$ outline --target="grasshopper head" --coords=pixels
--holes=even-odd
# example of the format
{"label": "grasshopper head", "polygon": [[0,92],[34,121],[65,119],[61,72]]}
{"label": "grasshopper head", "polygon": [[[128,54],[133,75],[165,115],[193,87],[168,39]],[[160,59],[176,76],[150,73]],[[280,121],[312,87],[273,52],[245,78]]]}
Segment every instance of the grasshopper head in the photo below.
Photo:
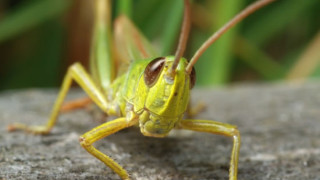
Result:
{"label": "grasshopper head", "polygon": [[189,75],[185,70],[188,63],[186,59],[182,58],[180,60],[173,77],[167,75],[174,60],[173,56],[169,57],[163,57],[152,60],[146,67],[143,76],[140,80],[139,87],[143,87],[146,96],[144,100],[144,110],[140,117],[140,127],[143,134],[146,135],[159,137],[166,136],[175,125],[183,116],[189,102],[190,90],[195,85],[195,73],[194,69]]}
{"label": "grasshopper head", "polygon": [[144,72],[144,84],[148,87],[142,92],[146,92],[147,96],[144,102],[144,110],[140,117],[140,128],[143,135],[161,137],[166,136],[169,132],[182,117],[189,103],[190,89],[195,85],[195,72],[193,67],[191,71],[186,71],[186,67],[188,63],[186,59],[182,58],[183,53],[186,47],[186,44],[190,27],[190,9],[189,0],[184,0],[185,6],[184,17],[178,47],[175,56],[171,56],[163,58],[156,58],[147,65]]}

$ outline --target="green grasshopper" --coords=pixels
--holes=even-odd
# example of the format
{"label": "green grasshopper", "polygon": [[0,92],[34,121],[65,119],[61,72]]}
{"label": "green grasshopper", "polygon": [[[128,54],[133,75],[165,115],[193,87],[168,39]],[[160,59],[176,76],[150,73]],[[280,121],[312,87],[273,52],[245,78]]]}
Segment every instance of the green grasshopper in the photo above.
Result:
{"label": "green grasshopper", "polygon": [[111,42],[110,21],[110,6],[106,0],[95,0],[96,16],[90,61],[92,75],[88,74],[81,64],[75,63],[69,68],[47,124],[43,126],[30,126],[18,123],[13,124],[8,127],[9,130],[23,130],[36,134],[48,134],[55,124],[63,102],[73,80],[77,82],[95,104],[104,112],[109,115],[115,115],[119,118],[107,122],[95,128],[80,136],[80,144],[87,151],[109,167],[123,179],[129,179],[128,173],[115,161],[95,148],[92,144],[101,139],[131,126],[139,125],[142,135],[156,137],[165,137],[173,129],[185,129],[222,135],[234,138],[231,156],[229,175],[229,180],[237,180],[238,161],[240,144],[240,133],[235,126],[209,120],[183,119],[184,114],[187,110],[191,90],[195,83],[195,71],[193,67],[198,59],[206,49],[226,31],[250,14],[274,0],[260,0],[247,7],[213,35],[202,45],[189,62],[182,56],[184,52],[190,27],[190,9],[189,0],[184,0],[184,18],[178,47],[175,56],[158,57],[148,42],[125,16],[120,16],[115,22],[114,39],[115,47],[123,64],[129,64],[129,60],[133,60],[128,67],[126,72],[121,73],[115,78],[113,68],[116,55],[112,49]]}

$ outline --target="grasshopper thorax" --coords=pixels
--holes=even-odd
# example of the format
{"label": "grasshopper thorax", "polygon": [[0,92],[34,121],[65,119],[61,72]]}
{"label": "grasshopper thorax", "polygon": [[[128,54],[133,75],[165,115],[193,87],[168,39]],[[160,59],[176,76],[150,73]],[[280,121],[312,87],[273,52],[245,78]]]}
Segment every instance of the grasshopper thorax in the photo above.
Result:
{"label": "grasshopper thorax", "polygon": [[141,131],[144,135],[159,137],[166,136],[179,120],[181,120],[189,102],[190,90],[194,85],[195,81],[195,73],[194,69],[189,75],[185,70],[188,63],[186,59],[182,58],[180,60],[173,78],[166,75],[172,65],[174,59],[173,55],[168,57],[163,57],[154,59],[147,64],[143,73],[140,77],[137,92],[141,96],[135,98],[136,112],[139,116],[139,119]]}

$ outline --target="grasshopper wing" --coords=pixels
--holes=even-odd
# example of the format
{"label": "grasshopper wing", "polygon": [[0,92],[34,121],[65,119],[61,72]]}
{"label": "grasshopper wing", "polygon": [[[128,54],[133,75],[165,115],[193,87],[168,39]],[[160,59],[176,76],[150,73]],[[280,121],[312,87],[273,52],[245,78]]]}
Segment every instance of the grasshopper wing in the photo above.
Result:
{"label": "grasshopper wing", "polygon": [[125,15],[121,15],[115,20],[114,29],[114,46],[115,44],[118,60],[120,61],[118,67],[118,75],[126,71],[131,61],[157,57],[158,53],[154,50],[151,44],[142,34],[135,26]]}

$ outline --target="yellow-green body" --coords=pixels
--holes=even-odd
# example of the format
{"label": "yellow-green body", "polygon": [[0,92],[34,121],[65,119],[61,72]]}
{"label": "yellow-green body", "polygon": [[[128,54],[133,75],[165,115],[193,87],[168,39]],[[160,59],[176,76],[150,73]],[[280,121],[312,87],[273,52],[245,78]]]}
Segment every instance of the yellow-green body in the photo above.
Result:
{"label": "yellow-green body", "polygon": [[174,59],[173,55],[165,58],[166,63],[156,83],[152,87],[148,87],[144,81],[143,77],[145,68],[152,59],[142,60],[136,60],[129,66],[128,71],[116,79],[111,85],[111,89],[114,93],[115,100],[118,104],[122,116],[126,116],[127,112],[131,111],[139,117],[139,125],[142,133],[147,136],[152,136],[161,137],[166,136],[179,120],[181,120],[185,111],[186,111],[190,95],[190,83],[189,76],[185,72],[185,68],[188,62],[182,58],[177,69],[176,75],[174,80],[169,79],[165,76]]}

